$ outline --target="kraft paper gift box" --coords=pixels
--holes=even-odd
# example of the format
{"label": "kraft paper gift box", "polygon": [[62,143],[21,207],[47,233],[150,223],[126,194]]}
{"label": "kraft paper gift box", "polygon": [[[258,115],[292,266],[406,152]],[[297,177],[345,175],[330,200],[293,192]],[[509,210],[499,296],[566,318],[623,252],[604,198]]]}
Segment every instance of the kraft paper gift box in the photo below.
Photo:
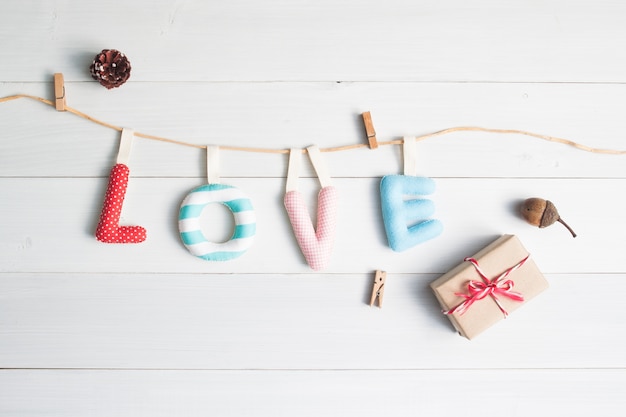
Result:
{"label": "kraft paper gift box", "polygon": [[463,262],[431,283],[432,288],[443,310],[448,316],[454,326],[461,335],[470,340],[523,305],[547,288],[548,283],[518,238],[513,235],[503,235],[470,258],[466,258]]}

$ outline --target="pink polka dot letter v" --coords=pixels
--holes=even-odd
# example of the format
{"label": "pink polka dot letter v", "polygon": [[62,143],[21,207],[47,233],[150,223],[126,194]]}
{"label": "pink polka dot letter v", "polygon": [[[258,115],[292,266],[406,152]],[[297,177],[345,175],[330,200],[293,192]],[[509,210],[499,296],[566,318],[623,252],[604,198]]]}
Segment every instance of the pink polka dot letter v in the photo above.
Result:
{"label": "pink polka dot letter v", "polygon": [[330,184],[330,177],[322,163],[318,147],[311,146],[307,150],[322,186],[318,196],[317,215],[317,228],[314,228],[302,194],[297,189],[297,181],[301,149],[291,149],[290,156],[286,192],[284,200],[284,204],[292,226],[298,244],[309,266],[315,270],[322,270],[327,266],[331,258],[334,244],[337,210],[338,193],[336,188]]}
{"label": "pink polka dot letter v", "polygon": [[145,241],[146,237],[146,230],[140,226],[120,226],[119,224],[123,203],[127,189],[130,172],[129,168],[127,164],[131,146],[133,134],[132,130],[127,129],[123,129],[117,163],[112,169],[109,177],[109,181],[99,222],[96,231],[96,236],[97,240],[105,243],[139,243]]}

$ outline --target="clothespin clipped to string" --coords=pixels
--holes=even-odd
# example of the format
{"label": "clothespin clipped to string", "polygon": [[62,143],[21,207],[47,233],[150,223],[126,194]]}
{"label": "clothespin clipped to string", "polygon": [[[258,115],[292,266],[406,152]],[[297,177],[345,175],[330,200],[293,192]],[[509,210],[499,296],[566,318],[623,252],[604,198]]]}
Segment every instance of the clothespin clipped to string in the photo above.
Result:
{"label": "clothespin clipped to string", "polygon": [[376,300],[378,300],[378,307],[382,309],[383,297],[385,288],[386,278],[386,272],[384,271],[376,270],[370,302],[370,306],[373,306]]}
{"label": "clothespin clipped to string", "polygon": [[54,85],[55,103],[55,107],[57,111],[66,111],[66,102],[65,93],[64,78],[62,73],[54,73]]}
{"label": "clothespin clipped to string", "polygon": [[377,141],[376,134],[373,124],[370,112],[369,111],[362,113],[363,120],[370,149],[377,149],[379,145]]}

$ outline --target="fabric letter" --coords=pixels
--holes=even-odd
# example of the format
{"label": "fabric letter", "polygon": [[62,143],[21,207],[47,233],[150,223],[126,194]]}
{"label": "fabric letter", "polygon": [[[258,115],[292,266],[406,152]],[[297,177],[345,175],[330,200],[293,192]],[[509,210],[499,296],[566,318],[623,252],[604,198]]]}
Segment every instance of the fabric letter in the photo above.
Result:
{"label": "fabric letter", "polygon": [[334,243],[337,212],[338,191],[334,186],[328,186],[321,189],[318,196],[317,217],[317,228],[314,228],[302,194],[298,191],[290,191],[285,194],[284,202],[296,239],[309,266],[315,270],[323,270],[330,261]]}
{"label": "fabric letter", "polygon": [[129,178],[129,169],[127,165],[123,164],[116,164],[112,169],[110,174],[108,186],[98,226],[97,225],[96,236],[97,240],[106,243],[139,243],[146,240],[146,230],[140,226],[120,226],[119,224],[121,213]]}
{"label": "fabric letter", "polygon": [[[403,251],[438,236],[443,230],[443,224],[438,220],[425,220],[433,214],[435,209],[434,204],[431,200],[418,198],[415,196],[433,194],[436,185],[431,178],[406,175],[390,175],[382,178],[380,186],[382,213],[389,246],[395,251]],[[405,196],[410,196],[410,199],[405,199]]]}

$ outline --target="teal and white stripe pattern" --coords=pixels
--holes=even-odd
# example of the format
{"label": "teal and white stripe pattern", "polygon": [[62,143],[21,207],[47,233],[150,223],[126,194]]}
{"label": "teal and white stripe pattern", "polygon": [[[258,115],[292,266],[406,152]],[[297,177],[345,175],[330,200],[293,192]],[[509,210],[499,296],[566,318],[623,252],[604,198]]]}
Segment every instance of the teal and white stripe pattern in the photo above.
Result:
{"label": "teal and white stripe pattern", "polygon": [[[193,255],[209,261],[225,261],[237,258],[251,247],[256,231],[256,216],[250,199],[240,190],[230,185],[216,184],[207,184],[194,189],[186,196],[181,205],[179,213],[179,230],[181,238],[185,246]],[[230,240],[221,243],[209,242],[201,231],[200,217],[204,208],[210,203],[221,203],[230,209],[234,217],[235,228]]]}

